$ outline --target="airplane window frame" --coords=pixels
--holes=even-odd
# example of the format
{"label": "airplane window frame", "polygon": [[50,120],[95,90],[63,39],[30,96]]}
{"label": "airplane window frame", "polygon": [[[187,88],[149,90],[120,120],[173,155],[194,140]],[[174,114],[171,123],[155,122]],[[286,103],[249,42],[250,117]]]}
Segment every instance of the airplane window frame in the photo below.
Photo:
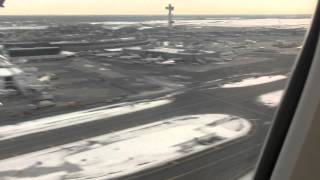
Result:
{"label": "airplane window frame", "polygon": [[279,157],[280,153],[282,149],[290,127],[299,102],[301,98],[312,65],[318,44],[320,33],[320,3],[318,0],[315,10],[310,27],[306,36],[302,50],[300,53],[294,66],[292,75],[287,85],[286,90],[275,116],[264,146],[259,159],[254,178],[254,180],[269,180],[271,177],[274,169]]}
{"label": "airplane window frame", "polygon": [[292,123],[293,117],[297,108],[309,74],[315,54],[319,39],[320,33],[320,25],[317,24],[320,22],[320,5],[319,1],[318,1],[314,15],[312,19],[311,27],[310,27],[305,40],[304,45],[300,53],[294,66],[292,75],[286,88],[286,92],[279,107],[277,111],[264,146],[260,156],[254,179],[259,180],[270,179],[276,163],[278,159],[289,129]]}

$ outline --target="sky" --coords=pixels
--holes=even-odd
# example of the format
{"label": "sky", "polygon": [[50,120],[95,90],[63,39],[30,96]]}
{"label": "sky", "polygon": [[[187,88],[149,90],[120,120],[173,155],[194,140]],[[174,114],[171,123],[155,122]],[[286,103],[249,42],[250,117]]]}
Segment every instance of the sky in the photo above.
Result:
{"label": "sky", "polygon": [[317,0],[6,0],[6,8],[0,9],[0,15],[117,15],[121,14],[136,15],[147,15],[166,14],[164,7],[171,2],[176,7],[175,14],[254,14],[312,14]]}

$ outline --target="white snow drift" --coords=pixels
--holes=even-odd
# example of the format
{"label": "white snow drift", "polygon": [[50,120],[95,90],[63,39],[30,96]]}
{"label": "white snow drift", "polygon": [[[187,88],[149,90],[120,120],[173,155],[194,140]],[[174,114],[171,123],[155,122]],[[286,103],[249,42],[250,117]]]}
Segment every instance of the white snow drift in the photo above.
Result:
{"label": "white snow drift", "polygon": [[277,75],[273,76],[266,76],[256,77],[244,79],[238,82],[234,82],[222,85],[222,88],[236,88],[252,86],[259,85],[276,81],[282,80],[287,78],[286,76],[282,75]]}
{"label": "white snow drift", "polygon": [[158,99],[147,101],[143,101],[132,103],[122,103],[114,105],[100,107],[87,110],[70,113],[49,117],[27,122],[25,122],[13,125],[3,126],[0,127],[0,140],[10,139],[25,135],[46,131],[61,128],[75,125],[85,123],[92,121],[105,120],[105,119],[121,115],[132,113],[165,105],[170,103],[173,101],[169,98],[167,99]]}
{"label": "white snow drift", "polygon": [[263,95],[258,98],[258,102],[259,102],[267,106],[272,107],[277,107],[279,104],[284,93],[284,91],[282,90],[278,90],[280,91],[277,91],[269,93]]}
{"label": "white snow drift", "polygon": [[206,114],[204,115],[197,115],[183,116],[141,126],[85,140],[40,151],[0,161],[0,176],[4,180],[10,180],[33,179],[41,180],[53,179],[57,180],[62,179],[104,179],[115,178],[134,173],[153,167],[156,167],[178,159],[237,139],[248,135],[252,126],[249,121],[234,116],[219,114]]}

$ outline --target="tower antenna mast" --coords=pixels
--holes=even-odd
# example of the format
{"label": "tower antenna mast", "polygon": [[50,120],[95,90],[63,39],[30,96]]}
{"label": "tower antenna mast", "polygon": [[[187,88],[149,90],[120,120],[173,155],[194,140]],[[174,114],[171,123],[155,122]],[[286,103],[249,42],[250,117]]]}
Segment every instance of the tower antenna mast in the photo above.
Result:
{"label": "tower antenna mast", "polygon": [[173,19],[173,13],[171,12],[173,12],[175,8],[170,4],[165,8],[168,10],[168,28],[172,28],[174,22]]}

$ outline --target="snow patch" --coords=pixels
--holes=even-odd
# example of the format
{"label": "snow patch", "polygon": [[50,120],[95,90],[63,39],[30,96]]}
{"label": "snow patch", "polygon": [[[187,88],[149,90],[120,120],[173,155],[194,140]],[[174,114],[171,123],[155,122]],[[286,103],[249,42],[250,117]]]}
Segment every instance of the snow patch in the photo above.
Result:
{"label": "snow patch", "polygon": [[1,68],[0,66],[0,77],[4,77],[17,75],[23,73],[23,71],[18,68]]}
{"label": "snow patch", "polygon": [[41,30],[46,29],[49,27],[47,26],[39,26],[33,25],[35,26],[0,26],[0,31],[7,30]]}
{"label": "snow patch", "polygon": [[255,173],[254,171],[250,171],[249,173],[243,176],[239,179],[237,180],[253,180]]}
{"label": "snow patch", "polygon": [[153,29],[155,27],[147,26],[143,26],[137,29],[140,30],[144,30]]}
{"label": "snow patch", "polygon": [[77,54],[75,52],[67,51],[62,51],[61,54],[68,56],[73,56]]}
{"label": "snow patch", "polygon": [[68,144],[0,161],[0,173],[4,180],[20,180],[26,177],[35,178],[40,180],[49,178],[64,179],[104,179],[117,178],[151,168],[160,166],[164,164],[225,143],[238,139],[247,135],[250,131],[252,126],[250,122],[244,119],[233,116],[221,114],[204,114],[202,115],[196,115],[182,116],[140,126],[113,133]]}
{"label": "snow patch", "polygon": [[0,129],[0,140],[10,139],[26,135],[57,129],[70,126],[86,123],[93,121],[106,120],[109,118],[121,115],[132,113],[165,105],[170,103],[173,101],[170,99],[155,99],[157,100],[143,101],[131,103],[123,103],[86,110],[49,117],[27,122],[25,122],[13,125],[1,126]]}
{"label": "snow patch", "polygon": [[135,47],[130,47],[124,48],[127,50],[140,50],[144,49],[140,46],[133,46]]}
{"label": "snow patch", "polygon": [[112,48],[110,49],[105,49],[106,51],[113,52],[119,52],[123,51],[123,48]]}
{"label": "snow patch", "polygon": [[91,68],[93,68],[95,66],[91,64],[85,64],[84,67]]}
{"label": "snow patch", "polygon": [[278,91],[277,91],[269,93],[263,95],[258,98],[258,101],[263,104],[270,107],[277,107],[280,103],[282,97],[284,93],[284,90],[280,90]]}
{"label": "snow patch", "polygon": [[156,48],[147,50],[150,51],[162,52],[169,53],[181,53],[185,51],[181,49],[170,48],[158,47]]}
{"label": "snow patch", "polygon": [[243,80],[238,82],[234,82],[222,85],[222,88],[236,88],[252,86],[259,85],[276,81],[282,80],[287,78],[287,76],[281,75],[276,75],[274,76],[268,76],[256,77],[244,79]]}
{"label": "snow patch", "polygon": [[175,60],[168,60],[166,61],[161,62],[158,64],[168,65],[172,65],[176,64]]}

